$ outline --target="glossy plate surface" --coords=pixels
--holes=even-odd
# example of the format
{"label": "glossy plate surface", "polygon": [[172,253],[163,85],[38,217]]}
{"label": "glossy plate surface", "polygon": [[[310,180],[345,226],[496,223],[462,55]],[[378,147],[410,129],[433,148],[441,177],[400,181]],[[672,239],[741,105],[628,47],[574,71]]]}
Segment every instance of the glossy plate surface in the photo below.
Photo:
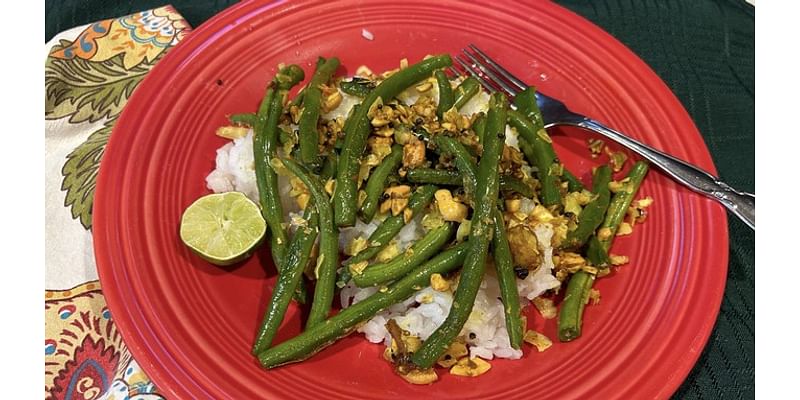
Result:
{"label": "glossy plate surface", "polygon": [[[205,23],[163,59],[136,90],[115,129],[103,161],[96,194],[94,228],[96,256],[103,290],[116,322],[134,356],[167,398],[440,398],[668,398],[688,374],[704,346],[715,321],[724,288],[728,248],[726,214],[720,206],[677,185],[657,171],[651,171],[640,192],[656,199],[647,221],[630,236],[617,239],[612,253],[630,255],[631,263],[597,284],[603,301],[587,309],[583,338],[569,344],[558,343],[542,354],[526,345],[523,360],[493,362],[491,371],[479,378],[458,378],[441,370],[439,383],[421,388],[404,383],[381,358],[382,346],[367,343],[361,335],[352,335],[305,362],[269,371],[262,370],[248,351],[276,277],[266,249],[244,264],[226,269],[215,267],[190,254],[177,235],[180,216],[185,207],[207,191],[204,178],[214,167],[215,150],[225,142],[213,134],[230,113],[254,111],[278,63],[299,63],[310,73],[317,56],[339,56],[349,75],[362,63],[377,71],[395,68],[402,57],[414,63],[427,54],[455,52],[473,42],[523,79],[572,107],[655,147],[714,171],[706,145],[685,110],[663,82],[637,57],[608,34],[565,9],[543,2],[506,8],[481,2],[377,1],[344,1],[287,3],[243,2]],[[560,158],[585,180],[600,161],[590,158],[585,141],[592,136],[577,129],[556,129],[552,132]],[[301,312],[293,307],[278,339],[284,340],[300,330]],[[555,339],[555,321],[543,320],[529,311],[529,326]],[[361,36],[364,28],[375,36],[371,41]]]}

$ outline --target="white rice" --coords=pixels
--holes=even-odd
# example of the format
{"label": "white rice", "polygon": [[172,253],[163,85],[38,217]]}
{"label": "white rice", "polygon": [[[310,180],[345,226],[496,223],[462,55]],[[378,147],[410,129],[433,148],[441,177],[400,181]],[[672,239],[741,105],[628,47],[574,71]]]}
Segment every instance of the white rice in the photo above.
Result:
{"label": "white rice", "polygon": [[[486,274],[478,292],[473,309],[461,333],[466,339],[471,357],[479,357],[489,360],[496,358],[519,359],[523,352],[511,348],[505,324],[503,303],[499,299],[499,287],[496,278],[490,274]],[[425,287],[404,301],[393,306],[377,315],[358,328],[358,332],[363,333],[370,342],[391,345],[391,337],[385,327],[387,320],[394,318],[400,327],[425,340],[441,325],[449,312],[453,299],[452,293],[435,291],[430,287]],[[551,224],[540,224],[534,229],[545,260],[539,268],[523,280],[518,280],[517,285],[522,306],[550,289],[558,287],[559,283],[552,274],[552,247],[550,246],[553,230]],[[377,288],[358,288],[352,282],[340,291],[340,301],[344,308],[356,303],[375,293]]]}
{"label": "white rice", "polygon": [[[505,324],[503,304],[500,300],[498,283],[494,276],[487,274],[482,282],[472,312],[461,333],[466,339],[471,357],[518,359],[522,356],[522,351],[511,348]],[[426,287],[404,301],[393,306],[377,315],[357,329],[371,342],[390,345],[391,337],[385,327],[387,320],[394,318],[402,328],[425,340],[442,324],[450,309],[453,298],[451,292],[439,292]],[[233,140],[217,150],[216,167],[206,178],[207,187],[216,193],[232,191],[242,192],[254,201],[258,203],[258,192],[255,178],[252,135],[252,130],[245,137]],[[516,280],[523,307],[528,301],[560,285],[552,273],[553,266],[551,240],[554,229],[548,224],[539,224],[534,231],[544,256],[542,265],[523,280]],[[375,230],[380,222],[376,219],[369,223],[357,222],[355,226],[340,230],[339,242],[340,252],[355,238],[360,236],[366,238]],[[420,221],[422,215],[418,215],[400,231],[396,239],[399,247],[402,251],[424,234]],[[296,221],[300,211],[296,203],[288,194],[291,188],[287,177],[279,175],[280,192],[286,221]],[[340,291],[341,305],[346,307],[364,299],[376,292],[377,288],[357,288],[352,282]],[[359,98],[342,93],[343,101],[338,108],[324,115],[325,119],[346,118],[352,106],[360,102]],[[461,112],[468,115],[488,109],[489,94],[482,92],[466,103]],[[397,97],[408,104],[413,104],[420,94],[412,87]],[[506,129],[506,143],[517,148],[517,134],[513,129]],[[522,210],[532,209],[534,205],[532,200],[523,199]],[[432,96],[438,97],[438,90],[434,84]]]}

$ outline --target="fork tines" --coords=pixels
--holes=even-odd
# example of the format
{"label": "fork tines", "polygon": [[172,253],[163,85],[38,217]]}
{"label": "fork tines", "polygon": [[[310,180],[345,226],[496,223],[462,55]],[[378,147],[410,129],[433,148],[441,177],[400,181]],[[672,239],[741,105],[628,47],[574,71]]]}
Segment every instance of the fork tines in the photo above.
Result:
{"label": "fork tines", "polygon": [[[466,48],[462,49],[463,55],[456,55],[455,60],[466,73],[474,77],[489,91],[502,91],[512,97],[528,86],[521,80],[516,77],[492,59],[475,45],[471,44]],[[458,72],[457,68],[451,68],[451,73],[453,69]]]}

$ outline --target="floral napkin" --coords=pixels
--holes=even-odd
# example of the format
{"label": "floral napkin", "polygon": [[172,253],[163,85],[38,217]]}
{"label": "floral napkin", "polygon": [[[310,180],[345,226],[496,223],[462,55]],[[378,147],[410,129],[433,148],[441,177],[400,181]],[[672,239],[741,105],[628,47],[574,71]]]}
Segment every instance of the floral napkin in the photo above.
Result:
{"label": "floral napkin", "polygon": [[105,302],[98,279],[92,245],[92,204],[97,175],[103,153],[115,123],[131,94],[154,65],[191,30],[188,24],[170,5],[117,18],[100,21],[60,33],[46,44],[45,79],[46,98],[45,165],[46,226],[45,257],[45,399],[94,399],[145,400],[162,399],[154,386],[134,360],[123,342]]}

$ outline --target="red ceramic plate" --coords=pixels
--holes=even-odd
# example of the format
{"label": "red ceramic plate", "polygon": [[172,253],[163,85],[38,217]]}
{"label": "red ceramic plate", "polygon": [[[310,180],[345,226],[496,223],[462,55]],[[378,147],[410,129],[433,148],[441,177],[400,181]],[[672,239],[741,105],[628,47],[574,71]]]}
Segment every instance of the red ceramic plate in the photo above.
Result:
{"label": "red ceramic plate", "polygon": [[[656,199],[647,222],[616,242],[613,252],[630,255],[631,263],[597,284],[603,300],[586,311],[583,337],[572,343],[557,343],[543,354],[526,348],[522,361],[493,361],[491,371],[479,378],[461,378],[442,372],[436,385],[420,387],[404,383],[380,357],[382,346],[368,344],[361,335],[352,335],[304,362],[266,372],[248,352],[275,279],[266,251],[237,268],[216,268],[191,255],[178,236],[179,217],[186,206],[207,192],[203,179],[214,167],[215,150],[225,142],[213,134],[228,114],[254,110],[278,63],[298,63],[309,70],[318,55],[339,57],[349,74],[363,63],[378,71],[396,67],[402,57],[414,63],[427,54],[455,52],[473,42],[528,82],[563,100],[573,109],[596,118],[654,146],[713,171],[712,160],[694,124],[667,86],[638,58],[608,34],[565,9],[546,2],[505,7],[479,2],[409,0],[364,2],[349,0],[336,2],[246,2],[234,6],[200,27],[160,62],[134,93],[115,129],[104,158],[97,187],[94,220],[95,249],[102,286],[114,318],[135,358],[167,398],[478,398],[668,398],[695,364],[714,324],[724,288],[728,248],[726,216],[722,208],[676,184],[657,171],[651,171],[640,192]],[[564,129],[553,132],[559,154],[566,164],[585,178],[596,161],[588,156],[586,132]],[[293,307],[278,341],[299,331],[301,313]],[[555,339],[555,323],[531,315],[530,326]],[[362,27],[375,35],[371,42],[362,37]]]}

